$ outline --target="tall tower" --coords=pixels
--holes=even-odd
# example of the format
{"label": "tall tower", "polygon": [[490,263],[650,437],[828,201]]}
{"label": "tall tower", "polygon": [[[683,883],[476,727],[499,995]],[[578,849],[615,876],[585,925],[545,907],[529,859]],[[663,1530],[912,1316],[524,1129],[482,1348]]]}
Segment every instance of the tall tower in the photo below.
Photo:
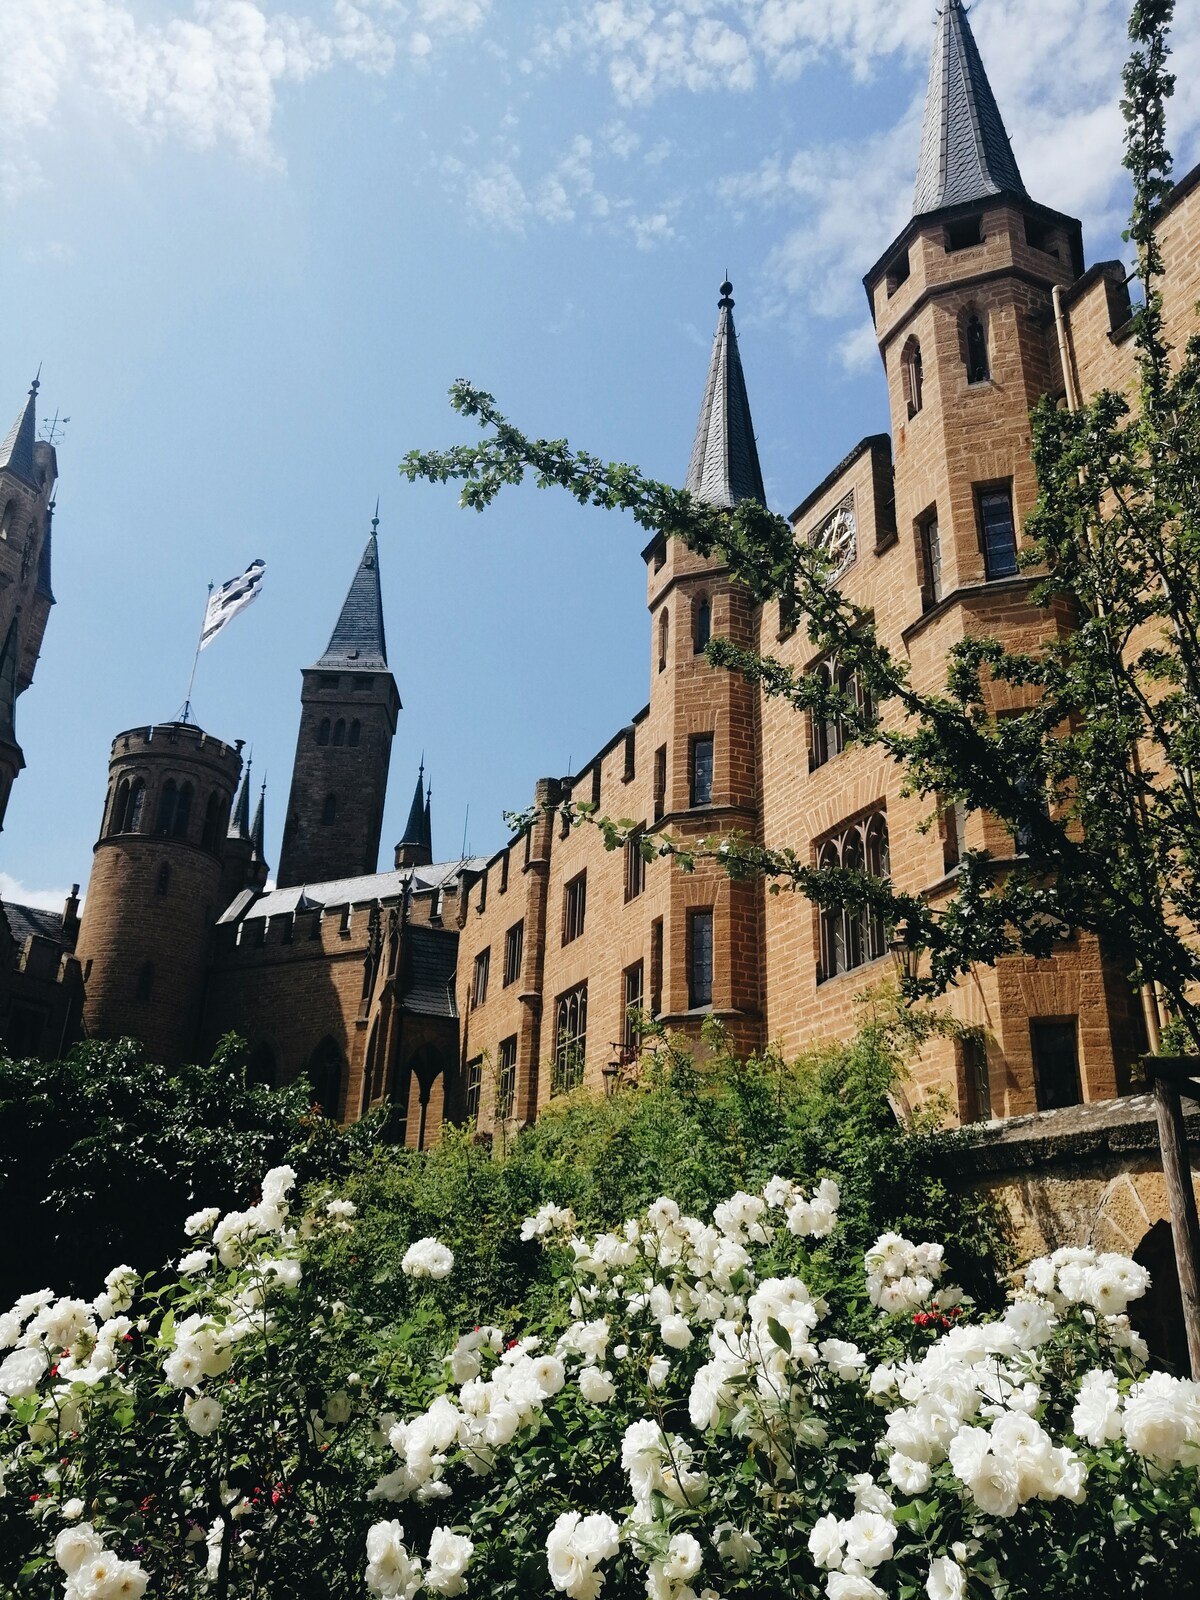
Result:
{"label": "tall tower", "polygon": [[[759,833],[758,691],[738,675],[711,666],[703,651],[710,637],[722,635],[753,648],[756,637],[756,606],[750,594],[734,581],[720,558],[699,556],[678,541],[658,537],[646,550],[651,637],[650,746],[654,753],[654,818],[647,821],[687,839],[734,832]],[[735,882],[717,868],[701,866],[693,875],[672,874],[671,899],[663,941],[662,1018],[675,1026],[705,1008],[722,1017],[739,1045],[758,1044],[761,1018],[758,899],[755,885]],[[721,284],[718,321],[686,482],[690,493],[714,506],[731,509],[743,499],[766,500],[733,316],[732,285]]]}
{"label": "tall tower", "polygon": [[911,220],[865,279],[889,384],[900,538],[911,550],[926,610],[987,584],[1023,584],[1015,560],[1017,531],[1036,500],[1029,413],[1041,395],[1062,392],[1062,376],[1054,335],[1053,291],[1072,282],[1083,269],[1080,223],[1032,200],[1024,185],[961,0],[946,0],[937,27]]}
{"label": "tall tower", "polygon": [[372,874],[377,868],[391,745],[401,704],[396,684],[388,668],[379,575],[376,517],[363,555],[324,655],[302,673],[301,718],[277,881],[281,887]]}
{"label": "tall tower", "polygon": [[114,741],[110,756],[108,793],[77,942],[85,983],[84,1021],[88,1035],[97,1039],[130,1035],[142,1041],[151,1059],[170,1065],[187,1060],[195,1050],[212,928],[221,908],[222,867],[231,802],[241,768],[240,743],[232,748],[191,724],[170,723],[123,732]]}
{"label": "tall tower", "polygon": [[25,763],[16,732],[16,699],[31,683],[53,597],[51,586],[51,525],[57,464],[53,445],[36,439],[36,398],[39,386],[35,378],[26,401],[0,448],[0,830],[13,782]]}

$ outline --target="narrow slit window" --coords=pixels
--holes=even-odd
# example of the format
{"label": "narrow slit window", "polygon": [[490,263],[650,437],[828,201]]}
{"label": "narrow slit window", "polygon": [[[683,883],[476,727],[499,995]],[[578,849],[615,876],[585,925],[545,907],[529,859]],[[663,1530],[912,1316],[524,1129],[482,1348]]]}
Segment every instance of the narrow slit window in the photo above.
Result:
{"label": "narrow slit window", "polygon": [[713,979],[713,913],[710,908],[689,911],[688,917],[688,958],[689,1008],[694,1009],[711,1006]]}
{"label": "narrow slit window", "polygon": [[973,312],[968,316],[965,330],[967,375],[968,383],[973,384],[987,382],[990,377],[990,369],[986,328],[981,315]]}
{"label": "narrow slit window", "polygon": [[712,734],[694,736],[692,740],[691,805],[696,806],[712,804],[713,786],[714,742]]}

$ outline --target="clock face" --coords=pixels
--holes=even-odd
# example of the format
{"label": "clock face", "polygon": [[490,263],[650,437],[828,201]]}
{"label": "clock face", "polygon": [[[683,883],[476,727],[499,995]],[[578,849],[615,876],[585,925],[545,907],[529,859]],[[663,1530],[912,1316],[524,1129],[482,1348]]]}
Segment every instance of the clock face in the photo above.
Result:
{"label": "clock face", "polygon": [[812,541],[821,547],[831,563],[833,580],[839,578],[855,560],[857,549],[857,530],[852,494],[834,510],[818,528]]}

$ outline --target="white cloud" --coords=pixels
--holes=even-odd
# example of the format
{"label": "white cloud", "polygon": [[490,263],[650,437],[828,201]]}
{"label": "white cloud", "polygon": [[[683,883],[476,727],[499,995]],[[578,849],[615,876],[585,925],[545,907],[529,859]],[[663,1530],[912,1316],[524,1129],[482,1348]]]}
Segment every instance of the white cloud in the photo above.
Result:
{"label": "white cloud", "polygon": [[69,892],[67,888],[53,889],[36,889],[28,887],[7,873],[0,870],[0,901],[46,910],[61,912]]}

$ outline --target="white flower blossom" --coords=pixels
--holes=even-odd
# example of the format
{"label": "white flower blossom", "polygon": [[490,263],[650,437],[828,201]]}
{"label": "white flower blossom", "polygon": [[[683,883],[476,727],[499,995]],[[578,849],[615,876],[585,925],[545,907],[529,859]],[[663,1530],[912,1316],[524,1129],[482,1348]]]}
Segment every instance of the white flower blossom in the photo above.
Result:
{"label": "white flower blossom", "polygon": [[410,1245],[402,1259],[401,1270],[405,1275],[415,1279],[426,1278],[437,1280],[446,1278],[452,1269],[454,1262],[453,1254],[448,1247],[432,1237],[426,1237]]}

